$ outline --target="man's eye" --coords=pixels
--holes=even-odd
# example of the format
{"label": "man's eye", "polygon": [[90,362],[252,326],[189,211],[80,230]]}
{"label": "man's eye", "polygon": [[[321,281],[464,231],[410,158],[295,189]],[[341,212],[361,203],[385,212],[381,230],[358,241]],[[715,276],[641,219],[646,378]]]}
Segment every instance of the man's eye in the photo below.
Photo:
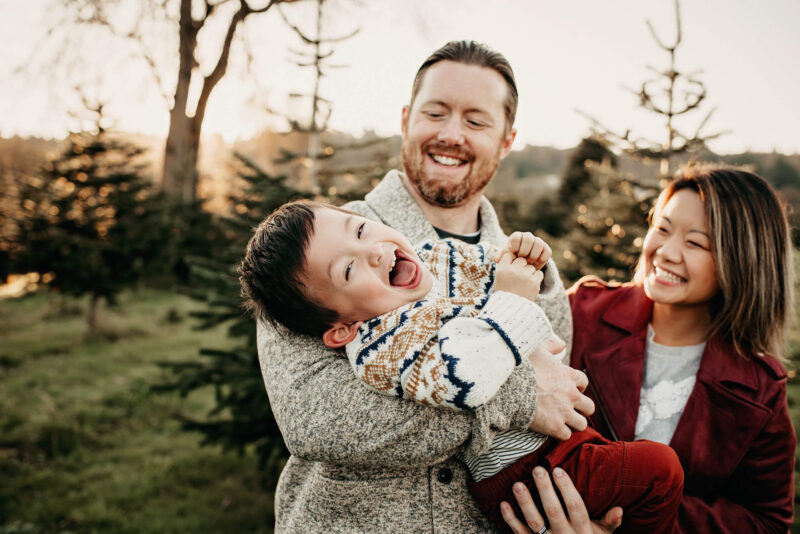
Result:
{"label": "man's eye", "polygon": [[440,118],[443,116],[441,113],[433,112],[426,112],[426,114],[428,117],[433,119]]}
{"label": "man's eye", "polygon": [[481,122],[476,120],[468,120],[467,122],[469,126],[479,128],[485,126],[484,123]]}
{"label": "man's eye", "polygon": [[349,281],[349,276],[352,269],[353,263],[354,262],[350,262],[347,266],[345,272],[345,280],[348,281]]}
{"label": "man's eye", "polygon": [[365,222],[358,226],[357,231],[357,238],[360,239],[366,223]]}

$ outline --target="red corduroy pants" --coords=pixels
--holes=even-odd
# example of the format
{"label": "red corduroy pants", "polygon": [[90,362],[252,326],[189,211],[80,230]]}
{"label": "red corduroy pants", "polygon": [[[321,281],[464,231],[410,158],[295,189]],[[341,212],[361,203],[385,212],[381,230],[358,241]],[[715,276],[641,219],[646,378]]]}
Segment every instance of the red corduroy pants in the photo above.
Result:
{"label": "red corduroy pants", "polygon": [[469,490],[484,512],[501,532],[511,532],[502,518],[499,505],[502,500],[510,503],[521,520],[522,516],[511,489],[515,482],[523,482],[529,489],[541,512],[541,504],[533,480],[532,471],[535,466],[544,466],[549,472],[555,467],[560,467],[567,472],[584,501],[591,518],[601,518],[612,506],[621,506],[623,510],[623,522],[617,533],[629,533],[668,534],[673,532],[683,488],[683,471],[677,456],[671,448],[660,443],[644,440],[629,442],[616,442],[605,439],[592,428],[574,434],[566,441],[550,439],[538,450],[525,456],[488,479],[469,483]]}

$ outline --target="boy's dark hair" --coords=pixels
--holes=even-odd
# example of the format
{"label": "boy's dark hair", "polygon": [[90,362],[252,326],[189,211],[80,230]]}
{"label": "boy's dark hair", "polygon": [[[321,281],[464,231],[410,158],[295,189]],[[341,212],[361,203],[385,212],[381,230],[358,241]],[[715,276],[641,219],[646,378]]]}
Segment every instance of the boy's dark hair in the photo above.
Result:
{"label": "boy's dark hair", "polygon": [[314,211],[320,208],[335,207],[312,201],[300,200],[285,204],[273,212],[257,227],[246,248],[245,256],[238,269],[242,295],[245,299],[244,306],[256,320],[266,320],[275,326],[280,325],[294,332],[318,337],[338,319],[337,312],[318,305],[307,297],[301,277],[306,266],[305,253],[314,231]]}

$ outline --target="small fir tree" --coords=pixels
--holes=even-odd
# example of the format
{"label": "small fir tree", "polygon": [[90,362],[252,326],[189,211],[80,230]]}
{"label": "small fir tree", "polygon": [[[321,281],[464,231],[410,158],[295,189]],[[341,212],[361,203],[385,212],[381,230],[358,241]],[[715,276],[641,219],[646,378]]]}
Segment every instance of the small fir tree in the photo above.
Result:
{"label": "small fir tree", "polygon": [[165,362],[160,365],[169,370],[171,378],[153,387],[157,391],[177,391],[185,395],[202,388],[214,387],[216,404],[205,421],[180,415],[184,429],[201,432],[206,444],[221,445],[224,449],[242,452],[249,446],[254,446],[262,469],[267,471],[269,485],[275,483],[284,458],[288,456],[279,430],[270,409],[259,366],[256,341],[256,325],[252,318],[243,313],[237,269],[253,229],[270,213],[285,202],[300,198],[308,198],[309,194],[289,185],[285,176],[269,176],[247,158],[237,155],[240,170],[238,175],[244,183],[240,193],[229,197],[232,213],[219,222],[228,245],[205,257],[188,258],[192,283],[189,295],[206,304],[206,310],[191,314],[200,321],[197,329],[206,329],[222,324],[228,324],[228,336],[235,341],[229,350],[200,349],[201,361]]}
{"label": "small fir tree", "polygon": [[612,166],[586,161],[592,180],[583,186],[581,194],[585,200],[577,203],[575,217],[577,225],[568,235],[564,255],[573,278],[578,275],[595,274],[607,279],[627,280],[631,278],[647,227],[646,216],[662,185],[666,182],[671,162],[674,158],[692,156],[705,148],[708,141],[725,133],[705,134],[701,133],[715,110],[709,110],[691,135],[678,127],[677,120],[699,110],[706,99],[706,88],[695,74],[681,72],[676,65],[676,53],[682,41],[682,35],[679,2],[675,0],[676,36],[673,44],[665,44],[657,35],[651,23],[646,22],[657,45],[669,55],[668,67],[662,70],[652,69],[658,76],[642,83],[640,90],[634,92],[641,106],[663,121],[666,134],[663,143],[635,137],[629,130],[622,134],[615,133],[590,117],[596,138],[608,147],[637,160],[660,162],[660,171],[651,176],[634,176],[617,171]]}
{"label": "small fir tree", "polygon": [[98,308],[101,298],[112,304],[122,290],[136,283],[158,251],[157,244],[159,233],[152,223],[157,219],[155,204],[150,200],[151,182],[144,178],[143,149],[116,138],[100,127],[98,122],[96,133],[79,133],[71,135],[59,156],[45,164],[40,174],[26,181],[21,187],[22,206],[18,213],[16,242],[19,255],[14,270],[39,272],[50,287],[66,295],[91,297],[86,320],[89,330],[94,331],[97,325]]}

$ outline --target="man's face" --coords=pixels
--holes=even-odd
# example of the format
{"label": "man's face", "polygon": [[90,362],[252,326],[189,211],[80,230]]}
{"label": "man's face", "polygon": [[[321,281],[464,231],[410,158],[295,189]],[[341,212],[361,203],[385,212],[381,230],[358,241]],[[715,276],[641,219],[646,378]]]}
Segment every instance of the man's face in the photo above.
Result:
{"label": "man's face", "polygon": [[504,78],[493,69],[449,61],[441,61],[431,66],[425,74],[412,106],[403,110],[403,137],[402,152],[404,169],[409,180],[428,203],[444,207],[455,207],[481,194],[495,173],[500,161],[509,153],[516,131],[506,131],[504,104],[508,89]]}

